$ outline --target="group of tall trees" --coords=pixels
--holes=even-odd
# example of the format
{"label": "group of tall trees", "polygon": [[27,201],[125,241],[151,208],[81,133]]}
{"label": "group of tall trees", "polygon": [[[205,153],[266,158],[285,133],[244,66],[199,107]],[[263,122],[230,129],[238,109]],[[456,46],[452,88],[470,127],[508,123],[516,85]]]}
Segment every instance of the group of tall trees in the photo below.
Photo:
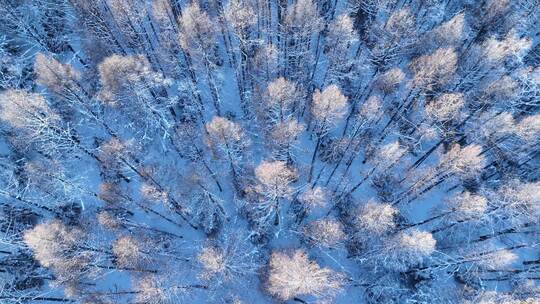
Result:
{"label": "group of tall trees", "polygon": [[273,301],[305,303],[536,303],[540,302],[540,2],[536,0],[292,0],[288,1],[230,0],[0,0],[0,303],[72,302],[77,303],[269,303]]}

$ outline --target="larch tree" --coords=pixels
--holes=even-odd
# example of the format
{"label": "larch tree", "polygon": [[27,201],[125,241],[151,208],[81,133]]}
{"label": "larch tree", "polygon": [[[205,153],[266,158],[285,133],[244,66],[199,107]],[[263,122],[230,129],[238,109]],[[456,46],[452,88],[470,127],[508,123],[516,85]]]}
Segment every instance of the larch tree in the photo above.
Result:
{"label": "larch tree", "polygon": [[186,200],[190,202],[190,208],[199,226],[203,228],[205,232],[209,235],[217,233],[224,223],[227,218],[223,200],[212,187],[209,180],[205,175],[198,173],[195,169],[191,169],[186,176],[184,183],[182,183],[182,195]]}
{"label": "larch tree", "polygon": [[371,60],[377,68],[384,67],[396,62],[400,58],[408,53],[417,39],[417,34],[415,30],[416,26],[416,22],[415,17],[408,6],[400,9],[392,11],[387,19],[378,18],[371,25],[371,30],[369,34],[370,44]]}
{"label": "larch tree", "polygon": [[289,253],[285,252],[273,252],[270,258],[267,281],[267,291],[281,300],[285,301],[301,295],[311,295],[323,300],[337,294],[341,288],[343,279],[340,274],[328,268],[321,268],[315,261],[310,261],[306,253],[302,250],[295,250]]}
{"label": "larch tree", "polygon": [[484,157],[480,154],[482,150],[481,146],[472,144],[463,148],[458,145],[452,146],[450,150],[442,156],[440,165],[444,171],[448,172],[451,174],[455,174],[463,178],[473,177],[479,173],[483,169],[483,165],[485,161]]}
{"label": "larch tree", "polygon": [[[344,160],[345,168],[341,177],[338,183],[339,186],[351,167],[354,161],[358,156],[363,144],[364,144],[363,139],[371,140],[373,136],[372,131],[376,124],[381,119],[383,114],[382,107],[383,107],[381,99],[376,95],[369,97],[362,105],[358,112],[354,117],[353,123],[349,124],[348,123],[352,115],[349,115],[344,132],[342,136],[345,140],[346,144],[344,149],[327,179],[325,185],[328,185]],[[323,170],[322,168],[318,176],[319,178]],[[347,129],[347,125],[351,125],[351,128]]]}
{"label": "larch tree", "polygon": [[24,236],[24,241],[28,247],[32,249],[38,262],[45,267],[52,269],[60,282],[70,282],[77,283],[88,275],[86,268],[89,267],[98,272],[97,263],[104,258],[84,245],[84,240],[85,236],[83,231],[67,227],[61,222],[56,220],[48,223],[39,224],[32,229],[27,231]]}
{"label": "larch tree", "polygon": [[77,70],[70,64],[64,64],[51,57],[38,53],[34,63],[34,71],[37,75],[36,82],[48,89],[50,93],[54,96],[53,103],[54,108],[68,120],[77,123],[78,113],[82,114],[83,119],[101,126],[109,134],[113,136],[114,132],[101,114],[100,105],[97,103],[83,84],[81,72]]}
{"label": "larch tree", "polygon": [[130,236],[122,236],[115,240],[112,247],[112,251],[116,259],[116,263],[123,266],[136,266],[140,264],[142,255],[140,242],[136,239]]}
{"label": "larch tree", "polygon": [[314,44],[317,49],[320,41],[316,41],[314,36],[319,34],[323,25],[323,20],[319,15],[316,4],[310,0],[298,0],[292,5],[288,7],[283,24],[282,32],[279,33],[281,41],[281,53],[283,57],[283,74],[289,79],[303,85],[308,83],[310,75],[314,72],[312,67],[307,64],[307,62],[312,62],[315,56],[311,50]]}
{"label": "larch tree", "polygon": [[344,96],[336,85],[330,85],[322,91],[317,91],[313,94],[313,98],[311,106],[311,111],[314,127],[314,131],[316,138],[316,142],[311,161],[308,177],[308,182],[311,182],[315,160],[320,147],[321,141],[340,122],[347,113],[348,109],[347,97]]}
{"label": "larch tree", "polygon": [[378,76],[375,83],[376,87],[386,95],[389,95],[397,90],[405,78],[405,73],[401,69],[397,68],[393,68]]}
{"label": "larch tree", "polygon": [[[133,131],[144,141],[152,136],[153,130],[160,130],[159,135],[165,138],[169,136],[170,130],[173,123],[173,118],[171,118],[171,112],[176,100],[168,98],[162,91],[169,83],[161,74],[153,71],[147,59],[142,56],[122,56],[114,55],[104,59],[104,60],[98,67],[102,87],[99,95],[103,103],[112,109],[118,109],[136,123],[140,127]],[[115,111],[109,115],[117,115]]]}
{"label": "larch tree", "polygon": [[426,114],[429,118],[442,123],[449,120],[457,120],[461,109],[465,103],[463,95],[458,93],[448,93],[442,95],[435,100],[429,103],[425,106],[425,110]]}
{"label": "larch tree", "polygon": [[339,246],[346,238],[345,232],[343,230],[342,224],[338,221],[334,219],[321,219],[309,223],[304,227],[303,233],[305,236],[307,243],[316,246],[324,248],[335,248]]}
{"label": "larch tree", "polygon": [[451,246],[455,244],[467,243],[477,238],[477,233],[473,232],[480,232],[480,229],[494,229],[494,222],[490,216],[488,200],[482,195],[466,191],[454,195],[446,199],[443,206],[432,212],[432,216],[420,222],[412,224],[406,227],[420,226],[421,225],[433,227],[431,231],[439,236],[438,240],[441,246]]}
{"label": "larch tree", "polygon": [[263,120],[271,128],[279,124],[297,117],[303,106],[304,97],[299,87],[292,82],[287,80],[283,77],[279,77],[268,84],[267,88],[262,97],[263,101],[259,110]]}
{"label": "larch tree", "polygon": [[482,147],[478,145],[472,144],[463,148],[458,144],[453,144],[447,152],[441,154],[439,163],[435,166],[427,169],[415,178],[415,180],[395,203],[398,203],[410,194],[414,193],[413,197],[408,200],[413,200],[429,191],[450,177],[454,177],[461,182],[477,178],[484,168],[486,160],[482,153]]}
{"label": "larch tree", "polygon": [[320,186],[316,186],[314,187],[306,187],[298,196],[293,202],[293,210],[295,214],[296,219],[296,223],[301,223],[310,213],[314,213],[320,210],[322,210],[329,205],[330,197],[328,190]]}
{"label": "larch tree", "polygon": [[284,219],[282,200],[291,198],[294,190],[291,184],[296,179],[297,175],[294,169],[288,167],[286,163],[282,161],[262,161],[255,169],[256,183],[253,190],[257,195],[249,204],[250,213],[255,224],[263,232],[267,232],[272,224],[278,226],[279,232],[282,228]]}
{"label": "larch tree", "polygon": [[257,191],[272,201],[282,198],[290,197],[292,190],[290,183],[294,180],[296,175],[294,171],[287,167],[286,163],[279,161],[270,161],[272,162],[263,161],[255,170],[255,175],[257,179],[258,183]]}
{"label": "larch tree", "polygon": [[205,126],[208,133],[207,142],[208,144],[218,156],[224,158],[230,165],[234,179],[238,182],[240,172],[243,170],[241,164],[244,157],[244,152],[249,144],[249,140],[243,129],[240,125],[225,118],[216,116],[209,122]]}
{"label": "larch tree", "polygon": [[368,243],[375,238],[385,237],[391,234],[397,226],[397,216],[399,211],[389,204],[385,204],[369,201],[359,207],[358,210],[351,215],[355,231],[354,237],[363,244],[360,244],[363,246],[371,246],[373,245]]}
{"label": "larch tree", "polygon": [[435,250],[436,241],[433,237],[431,233],[417,230],[412,230],[399,233],[393,237],[387,240],[382,249],[380,258],[385,261],[383,266],[391,270],[400,271],[405,271],[416,266],[426,260]]}
{"label": "larch tree", "polygon": [[79,97],[81,88],[79,82],[81,78],[81,74],[70,65],[68,64],[63,64],[52,58],[48,57],[41,53],[38,53],[35,60],[34,69],[37,75],[37,83],[49,89],[53,92],[69,100],[70,98]]}
{"label": "larch tree", "polygon": [[270,146],[272,149],[272,157],[277,160],[282,160],[288,163],[294,163],[296,159],[295,156],[295,150],[299,150],[297,144],[298,138],[305,130],[305,125],[294,119],[290,119],[277,124],[272,130],[269,136],[271,140]]}
{"label": "larch tree", "polygon": [[254,69],[251,71],[253,79],[254,92],[263,91],[266,84],[277,77],[279,74],[279,52],[275,45],[271,44],[265,44],[257,47],[254,54],[253,58],[250,58],[251,65]]}
{"label": "larch tree", "polygon": [[445,49],[441,48],[428,55],[420,56],[412,61],[409,67],[414,74],[413,83],[415,87],[426,90],[433,90],[435,87],[447,84],[452,78],[457,68],[457,55],[454,49],[450,48]]}
{"label": "larch tree", "polygon": [[225,18],[232,29],[238,45],[238,52],[234,55],[237,81],[241,103],[245,115],[250,115],[250,106],[253,92],[252,81],[252,72],[253,68],[249,59],[254,53],[254,49],[258,42],[255,34],[256,30],[255,27],[258,17],[256,2],[251,0],[234,0],[229,2],[224,11]]}
{"label": "larch tree", "polygon": [[378,171],[388,171],[398,164],[399,160],[406,154],[407,148],[400,145],[398,141],[396,141],[379,147],[379,148],[372,152],[368,151],[366,153],[366,162],[369,161],[373,166],[370,170],[362,174],[363,176],[361,180],[355,184],[348,190],[341,194],[342,198],[347,196],[353,193],[359,189],[365,181],[369,179],[372,175]]}
{"label": "larch tree", "polygon": [[68,302],[81,304],[219,302],[239,304],[257,302],[342,303],[351,301],[371,303],[538,303],[538,272],[540,101],[539,39],[540,7],[538,0],[447,1],[443,0],[215,0],[195,1],[161,0],[0,0],[0,303]]}
{"label": "larch tree", "polygon": [[216,28],[213,22],[205,11],[201,10],[197,2],[194,2],[184,9],[182,14],[179,18],[180,30],[179,38],[180,44],[190,59],[195,61],[201,68],[206,77],[207,83],[210,89],[213,105],[216,111],[217,115],[222,115],[221,110],[221,94],[219,91],[219,80],[216,76],[216,60],[215,56],[216,48]]}
{"label": "larch tree", "polygon": [[[177,21],[180,12],[177,6],[169,0],[156,0],[152,2],[149,12],[151,22],[149,23],[152,34],[156,38],[155,49],[155,56],[160,66],[160,70],[168,77],[188,74],[188,82],[192,87],[197,80],[193,72],[193,68],[191,64],[187,59],[180,46],[180,41],[178,40],[179,30],[179,25]],[[183,56],[184,62],[179,61],[179,53]],[[196,99],[199,97],[194,91],[192,96]],[[200,102],[198,99],[193,102]]]}
{"label": "larch tree", "polygon": [[325,52],[328,67],[325,73],[324,80],[323,82],[328,84],[335,83],[343,87],[347,86],[351,80],[349,74],[354,62],[351,52],[358,40],[358,35],[354,27],[353,22],[348,15],[343,14],[337,17],[333,23],[329,27],[325,43],[326,47]]}
{"label": "larch tree", "polygon": [[448,207],[451,212],[449,216],[455,220],[459,221],[464,219],[473,218],[477,218],[482,217],[483,213],[486,212],[488,206],[487,199],[480,195],[471,194],[470,192],[463,192],[463,193],[450,198],[447,203]]}
{"label": "larch tree", "polygon": [[233,233],[229,235],[224,235],[222,239],[218,240],[217,244],[208,243],[201,248],[197,258],[202,268],[200,276],[205,280],[212,281],[217,281],[219,285],[240,281],[241,278],[256,273],[260,267],[260,254],[255,246],[246,241],[246,234],[238,230],[233,230]]}
{"label": "larch tree", "polygon": [[78,150],[93,156],[92,152],[83,147],[81,143],[70,126],[64,122],[59,114],[51,108],[43,96],[36,93],[30,93],[25,91],[9,90],[0,95],[0,117],[2,121],[12,127],[21,131],[19,140],[23,140],[26,145],[35,144],[37,148],[45,153],[50,154],[60,153],[63,151],[76,151]]}

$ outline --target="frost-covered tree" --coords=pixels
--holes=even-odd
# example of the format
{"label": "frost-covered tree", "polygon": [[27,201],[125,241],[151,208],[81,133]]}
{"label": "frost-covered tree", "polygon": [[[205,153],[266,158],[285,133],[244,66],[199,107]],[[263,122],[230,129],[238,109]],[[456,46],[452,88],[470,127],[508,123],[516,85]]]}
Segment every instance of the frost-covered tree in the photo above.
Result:
{"label": "frost-covered tree", "polygon": [[238,181],[240,172],[242,171],[241,163],[244,158],[244,151],[249,144],[249,140],[244,131],[240,125],[225,118],[216,116],[209,122],[205,126],[208,135],[207,142],[211,149],[220,157],[224,159],[229,163],[234,179]]}
{"label": "frost-covered tree", "polygon": [[414,15],[409,7],[404,8],[392,11],[390,15],[387,19],[378,18],[371,26],[371,30],[369,35],[371,47],[370,51],[371,55],[371,59],[377,67],[384,67],[396,61],[402,56],[407,54],[417,38],[417,32],[414,30],[416,26],[416,21]]}
{"label": "frost-covered tree", "polygon": [[313,95],[313,98],[311,106],[311,113],[313,121],[315,135],[317,139],[312,157],[308,177],[308,182],[311,181],[315,159],[317,155],[322,140],[343,118],[348,110],[347,97],[344,96],[336,85],[330,85],[322,91],[317,90]]}
{"label": "frost-covered tree", "polygon": [[361,180],[348,191],[348,194],[352,193],[358,189],[372,174],[378,170],[389,170],[404,156],[407,151],[407,149],[402,146],[396,141],[382,146],[376,151],[375,151],[373,156],[368,159],[369,161],[373,163],[373,167],[367,172]]}
{"label": "frost-covered tree", "polygon": [[409,67],[414,74],[413,83],[415,87],[426,90],[432,90],[436,87],[447,84],[453,77],[457,67],[457,55],[454,49],[450,48],[441,48],[428,55],[420,56],[412,61]]}
{"label": "frost-covered tree", "polygon": [[402,232],[391,238],[384,244],[381,253],[380,259],[385,262],[380,265],[391,270],[404,271],[421,263],[431,255],[435,250],[436,241],[430,233],[416,230],[412,230],[410,231]]}
{"label": "frost-covered tree", "polygon": [[304,229],[303,233],[305,234],[306,240],[307,242],[316,246],[334,248],[332,247],[336,247],[345,240],[346,236],[344,232],[341,224],[337,221],[333,219],[321,219],[308,223]]}
{"label": "frost-covered tree", "polygon": [[459,118],[460,110],[465,104],[463,95],[458,93],[449,93],[442,95],[435,100],[427,104],[425,108],[426,115],[430,118],[438,122],[444,122],[450,120],[458,120]]}
{"label": "frost-covered tree", "polygon": [[183,11],[178,20],[180,25],[180,33],[179,38],[180,44],[190,59],[195,61],[200,65],[202,70],[205,74],[208,85],[210,89],[211,96],[217,115],[222,115],[221,110],[221,95],[218,88],[218,79],[215,74],[216,72],[216,60],[215,56],[216,40],[216,33],[217,29],[207,13],[201,9],[197,2],[193,2],[187,7]]}
{"label": "frost-covered tree", "polygon": [[125,115],[139,127],[134,130],[142,138],[150,137],[154,130],[160,130],[160,135],[164,137],[168,136],[173,123],[171,116],[171,110],[176,101],[166,96],[162,90],[170,83],[159,73],[153,71],[147,59],[142,56],[123,56],[113,55],[105,59],[98,67],[102,88],[100,92],[100,98],[107,106],[118,110]]}
{"label": "frost-covered tree", "polygon": [[538,295],[540,92],[539,44],[540,4],[537,0],[446,1],[442,0],[231,0],[227,1],[131,0],[0,0],[0,302],[12,304],[42,302],[103,303],[244,303],[276,301],[342,303],[353,301],[371,303],[537,303]]}
{"label": "frost-covered tree", "polygon": [[[459,144],[453,144],[447,152],[440,155],[440,161],[436,166],[425,169],[415,180],[409,187],[409,190],[405,191],[406,194],[416,193],[412,199],[414,199],[426,193],[450,177],[454,177],[460,181],[473,180],[481,173],[485,165],[485,158],[482,154],[482,147],[474,144],[462,148]],[[397,202],[403,199],[403,195]]]}
{"label": "frost-covered tree", "polygon": [[293,83],[282,77],[280,77],[269,83],[263,97],[263,103],[260,110],[263,120],[271,127],[272,127],[290,120],[296,117],[303,106],[303,95],[300,89]]}
{"label": "frost-covered tree", "polygon": [[383,93],[387,95],[392,93],[396,91],[405,78],[405,74],[401,69],[397,68],[393,68],[383,73],[377,78],[376,83],[376,87],[380,89]]}
{"label": "frost-covered tree", "polygon": [[45,153],[53,154],[58,153],[78,150],[93,156],[91,152],[83,146],[71,127],[63,121],[60,115],[51,108],[44,97],[40,94],[17,90],[9,90],[0,95],[0,117],[2,121],[18,131],[19,137],[15,139],[22,141],[25,145],[36,144],[37,148]]}
{"label": "frost-covered tree", "polygon": [[358,39],[358,35],[354,27],[353,22],[349,16],[344,14],[337,17],[333,23],[329,25],[328,32],[325,43],[326,46],[325,53],[327,60],[328,67],[325,73],[325,83],[335,83],[342,86],[347,85],[350,77],[349,74],[354,63],[351,52],[355,45]]}
{"label": "frost-covered tree", "polygon": [[227,213],[225,209],[223,200],[212,187],[209,180],[205,175],[199,174],[193,170],[194,171],[188,173],[182,186],[183,197],[188,201],[190,201],[190,208],[198,225],[203,228],[204,232],[210,235],[216,233],[222,226],[227,217]]}
{"label": "frost-covered tree", "polygon": [[308,187],[302,191],[295,201],[294,200],[293,205],[296,215],[296,222],[302,222],[307,215],[328,206],[330,200],[328,191],[324,188],[320,186],[316,186],[314,187]]}
{"label": "frost-covered tree", "polygon": [[295,178],[296,175],[294,171],[287,167],[284,162],[280,161],[267,162],[263,161],[255,170],[255,175],[258,182],[257,191],[266,197],[271,200],[276,200],[280,198],[286,198],[290,196],[293,190],[290,184]]}
{"label": "frost-covered tree", "polygon": [[311,51],[312,46],[319,47],[314,35],[318,35],[323,25],[323,20],[320,16],[316,4],[310,0],[299,0],[287,7],[287,10],[282,22],[282,26],[280,34],[282,42],[281,51],[283,58],[283,73],[287,78],[292,80],[301,84],[306,84],[313,71],[313,67],[307,62],[312,62],[314,55]]}
{"label": "frost-covered tree", "polygon": [[246,235],[242,231],[234,230],[233,233],[225,235],[218,246],[208,244],[202,247],[197,257],[198,261],[202,267],[201,275],[205,280],[216,281],[221,285],[233,281],[241,282],[241,278],[255,273],[259,270],[260,264],[260,254],[255,246],[247,242]]}
{"label": "frost-covered tree", "polygon": [[477,145],[470,145],[462,148],[458,145],[454,145],[448,152],[442,155],[440,165],[441,169],[451,174],[457,175],[463,178],[473,177],[479,173],[483,169],[483,165],[485,161],[483,156],[481,154],[482,148]]}
{"label": "frost-covered tree", "polygon": [[231,27],[238,44],[237,51],[233,57],[235,62],[237,82],[241,101],[241,105],[245,114],[249,114],[249,105],[248,101],[252,92],[252,71],[254,68],[248,58],[254,54],[254,49],[258,42],[255,35],[256,31],[255,27],[260,13],[257,10],[257,6],[255,1],[233,0],[228,3],[223,12],[225,19]]}
{"label": "frost-covered tree", "polygon": [[252,190],[258,195],[250,202],[249,210],[254,222],[264,231],[272,224],[279,225],[280,231],[283,220],[282,207],[282,200],[291,198],[293,193],[294,189],[291,185],[295,179],[297,175],[293,169],[288,167],[286,163],[282,161],[262,161],[255,169],[256,184]]}
{"label": "frost-covered tree", "polygon": [[287,300],[302,295],[311,295],[322,299],[330,297],[336,294],[340,291],[342,284],[342,278],[340,274],[328,268],[321,268],[317,263],[310,261],[306,253],[302,250],[295,250],[289,253],[285,252],[273,252],[270,258],[267,282],[267,291],[281,300]]}
{"label": "frost-covered tree", "polygon": [[399,211],[389,204],[383,204],[370,201],[359,207],[358,211],[353,216],[353,224],[356,231],[354,235],[359,241],[364,243],[364,246],[371,246],[370,242],[375,238],[383,237],[388,235],[397,227],[396,218]]}
{"label": "frost-covered tree", "polygon": [[278,124],[273,128],[269,136],[270,142],[269,146],[273,149],[273,158],[291,163],[295,160],[294,154],[295,150],[298,150],[298,138],[305,130],[305,125],[301,123],[294,119],[291,119]]}
{"label": "frost-covered tree", "polygon": [[71,229],[65,226],[62,222],[57,220],[46,223],[40,224],[29,230],[24,235],[24,241],[34,253],[36,258],[42,266],[52,269],[60,282],[68,282],[77,283],[88,275],[86,268],[89,267],[94,271],[99,270],[97,263],[104,257],[95,256],[100,250],[93,251],[92,248],[86,247],[84,243],[85,233],[79,229]]}
{"label": "frost-covered tree", "polygon": [[255,90],[262,90],[264,85],[268,82],[274,79],[278,76],[279,72],[279,53],[277,48],[272,44],[266,44],[260,46],[256,48],[253,58],[250,58],[250,61],[253,67],[252,73]]}
{"label": "frost-covered tree", "polygon": [[66,94],[69,99],[69,95],[76,95],[81,89],[79,82],[81,78],[80,72],[76,71],[70,64],[63,64],[52,58],[48,58],[40,53],[36,55],[36,59],[34,65],[34,69],[37,76],[37,83],[46,87],[55,93],[63,95]]}

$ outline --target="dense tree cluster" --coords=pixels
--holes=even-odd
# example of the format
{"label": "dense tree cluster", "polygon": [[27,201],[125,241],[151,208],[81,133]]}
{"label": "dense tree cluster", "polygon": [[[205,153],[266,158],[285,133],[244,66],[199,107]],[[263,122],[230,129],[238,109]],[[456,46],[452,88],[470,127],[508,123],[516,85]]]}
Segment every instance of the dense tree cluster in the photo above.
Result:
{"label": "dense tree cluster", "polygon": [[540,2],[536,0],[277,0],[0,0],[0,302],[9,303],[272,303],[540,303]]}

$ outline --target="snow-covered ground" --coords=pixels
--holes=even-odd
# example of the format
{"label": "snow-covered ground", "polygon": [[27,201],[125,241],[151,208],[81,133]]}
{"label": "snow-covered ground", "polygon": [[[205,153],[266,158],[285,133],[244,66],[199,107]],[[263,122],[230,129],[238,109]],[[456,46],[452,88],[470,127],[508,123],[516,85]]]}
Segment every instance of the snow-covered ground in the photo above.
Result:
{"label": "snow-covered ground", "polygon": [[0,5],[0,303],[473,303],[535,303],[540,302],[538,233],[540,210],[539,154],[540,140],[539,2],[524,0],[451,1],[447,0],[285,1],[73,0],[1,1]]}

